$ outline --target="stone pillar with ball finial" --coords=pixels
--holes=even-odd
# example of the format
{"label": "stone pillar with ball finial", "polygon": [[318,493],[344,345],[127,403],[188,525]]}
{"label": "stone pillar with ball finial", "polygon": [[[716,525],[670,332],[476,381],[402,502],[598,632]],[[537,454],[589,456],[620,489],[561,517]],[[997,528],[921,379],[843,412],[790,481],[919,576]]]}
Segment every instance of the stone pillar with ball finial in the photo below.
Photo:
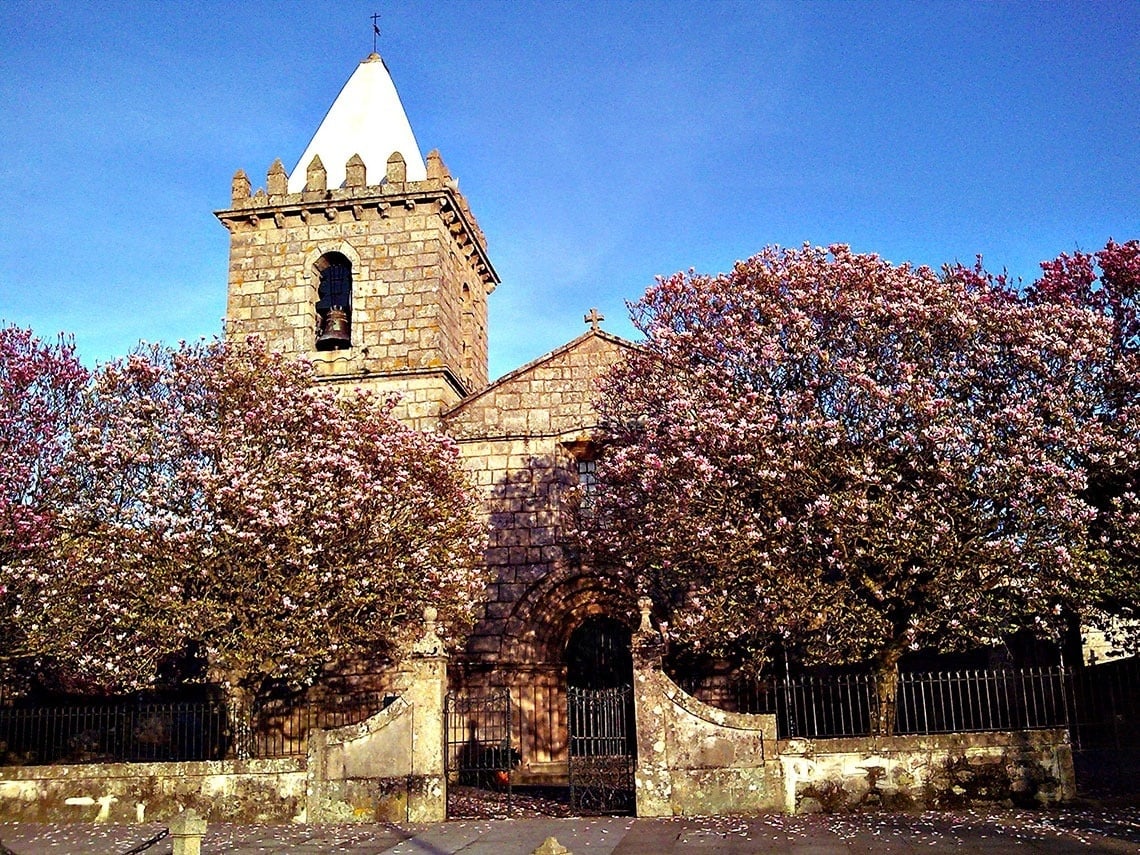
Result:
{"label": "stone pillar with ball finial", "polygon": [[666,699],[662,687],[664,676],[662,669],[665,640],[661,632],[652,625],[652,600],[646,595],[637,600],[640,612],[640,625],[633,635],[632,646],[634,673],[633,690],[637,749],[635,771],[635,787],[636,815],[640,817],[672,816],[672,784],[668,758],[667,741]]}
{"label": "stone pillar with ball finial", "polygon": [[437,628],[438,609],[428,605],[423,611],[424,629],[422,636],[413,645],[411,659],[411,683],[405,698],[411,703],[414,713],[412,728],[412,773],[409,780],[407,820],[412,823],[440,822],[446,820],[447,786],[445,758],[446,744],[445,726],[448,658]]}

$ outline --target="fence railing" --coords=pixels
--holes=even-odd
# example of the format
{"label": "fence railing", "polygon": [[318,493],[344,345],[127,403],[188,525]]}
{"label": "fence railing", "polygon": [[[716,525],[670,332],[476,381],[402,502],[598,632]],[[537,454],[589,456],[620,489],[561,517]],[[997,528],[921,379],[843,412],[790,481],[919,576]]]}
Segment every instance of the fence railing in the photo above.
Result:
{"label": "fence railing", "polygon": [[[1013,670],[974,670],[899,674],[892,711],[889,700],[886,715],[894,720],[894,733],[920,735],[955,732],[1033,729],[1068,725],[1070,717],[1065,672],[1057,667]],[[783,735],[821,737],[869,735],[879,720],[880,684],[876,675],[857,674],[825,678],[809,677],[780,681],[775,688],[776,709]]]}
{"label": "fence railing", "polygon": [[44,765],[62,763],[141,762],[218,759],[223,756],[228,725],[224,705],[201,702],[160,702],[156,703],[12,707],[0,707],[0,763],[7,765]]}
{"label": "fence railing", "polygon": [[220,700],[160,702],[111,702],[34,704],[14,700],[0,707],[0,765],[47,765],[52,764],[215,760],[234,755],[237,733],[244,734],[249,755],[255,758],[275,758],[302,755],[307,751],[307,736],[313,728],[327,729],[357,723],[383,709],[392,697],[380,692],[369,691],[317,703],[267,704],[253,710],[244,721],[236,721],[233,712]]}
{"label": "fence railing", "polygon": [[[1115,664],[1076,669],[1053,667],[1013,669],[979,669],[898,674],[893,710],[886,710],[897,734],[921,735],[955,732],[999,731],[1069,727],[1074,747],[1140,747],[1135,721],[1140,717],[1140,666]],[[879,719],[880,686],[876,675],[862,673],[821,676],[763,677],[758,678],[706,677],[679,681],[685,690],[716,707],[741,712],[775,714],[779,736],[813,738],[871,736]]]}
{"label": "fence railing", "polygon": [[[281,701],[259,705],[245,722],[235,720],[220,700],[32,704],[21,698],[0,698],[0,765],[210,760],[234,756],[240,733],[252,758],[292,757],[306,753],[308,732],[360,722],[384,708],[392,696],[358,686],[311,702]],[[912,735],[1068,727],[1074,751],[1107,756],[1135,756],[1140,750],[1140,658],[1081,668],[981,669],[899,674],[893,716],[895,733]],[[876,678],[868,673],[749,679],[725,676],[679,681],[683,688],[709,704],[731,711],[775,714],[779,737],[811,738],[870,736],[878,720],[879,690]]]}

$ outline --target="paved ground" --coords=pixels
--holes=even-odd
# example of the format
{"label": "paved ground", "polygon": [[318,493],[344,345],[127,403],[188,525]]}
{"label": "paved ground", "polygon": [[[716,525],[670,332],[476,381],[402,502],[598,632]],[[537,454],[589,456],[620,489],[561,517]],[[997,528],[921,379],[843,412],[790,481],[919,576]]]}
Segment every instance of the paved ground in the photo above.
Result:
{"label": "paved ground", "polygon": [[[670,853],[779,853],[783,855],[849,855],[853,853],[947,853],[953,851],[988,853],[1140,853],[1140,808],[1111,809],[987,812],[972,811],[913,814],[879,813],[799,817],[638,819],[619,817],[455,821],[413,828],[382,825],[340,826],[251,826],[211,825],[203,842],[202,855],[272,853],[344,853],[348,855],[446,855],[528,855],[550,835],[576,855],[666,855]],[[126,852],[163,828],[159,825],[109,826],[0,823],[0,840],[15,855],[113,855]],[[147,855],[170,855],[169,837],[146,850]]]}

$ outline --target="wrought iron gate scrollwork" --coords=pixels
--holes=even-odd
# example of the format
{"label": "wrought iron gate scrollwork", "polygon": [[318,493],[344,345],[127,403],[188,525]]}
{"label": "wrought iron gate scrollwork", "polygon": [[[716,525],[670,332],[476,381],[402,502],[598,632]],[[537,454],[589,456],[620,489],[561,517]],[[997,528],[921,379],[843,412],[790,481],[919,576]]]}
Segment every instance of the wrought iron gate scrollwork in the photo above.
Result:
{"label": "wrought iron gate scrollwork", "polygon": [[588,689],[571,686],[568,690],[569,724],[569,774],[571,809],[582,814],[632,814],[635,808],[634,785],[634,724],[632,686],[602,689]]}

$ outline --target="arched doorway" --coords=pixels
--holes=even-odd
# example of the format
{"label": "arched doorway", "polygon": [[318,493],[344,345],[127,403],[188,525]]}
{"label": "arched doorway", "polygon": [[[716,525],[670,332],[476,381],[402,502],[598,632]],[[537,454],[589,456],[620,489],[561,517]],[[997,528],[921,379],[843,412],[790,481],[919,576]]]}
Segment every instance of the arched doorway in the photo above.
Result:
{"label": "arched doorway", "polygon": [[631,631],[623,622],[604,616],[594,616],[586,619],[572,632],[566,648],[567,682],[569,687],[594,690],[611,689],[632,685]]}
{"label": "arched doorway", "polygon": [[572,633],[566,648],[568,719],[568,755],[571,809],[583,813],[631,813],[634,808],[633,774],[634,770],[635,728],[632,689],[631,631],[624,623],[604,616],[593,616],[583,621]]}

